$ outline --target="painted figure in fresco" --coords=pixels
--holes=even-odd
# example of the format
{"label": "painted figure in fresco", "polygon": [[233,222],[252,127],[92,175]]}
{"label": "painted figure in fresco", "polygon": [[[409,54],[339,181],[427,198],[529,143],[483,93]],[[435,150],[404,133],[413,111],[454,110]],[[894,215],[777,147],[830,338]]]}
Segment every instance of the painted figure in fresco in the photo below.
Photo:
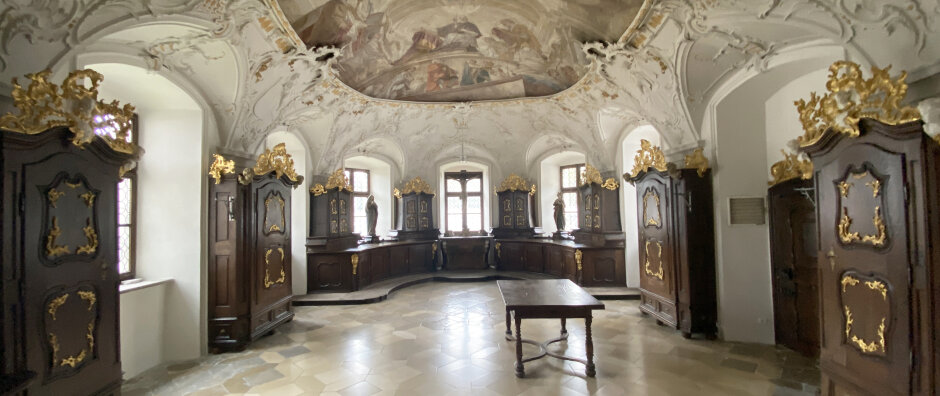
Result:
{"label": "painted figure in fresco", "polygon": [[554,218],[556,225],[557,230],[561,231],[565,229],[565,216],[564,218],[565,204],[561,192],[559,192],[553,204],[554,210]]}
{"label": "painted figure in fresco", "polygon": [[425,92],[432,92],[450,88],[458,85],[458,76],[456,71],[444,64],[433,61],[428,65],[427,74],[427,80]]}
{"label": "painted figure in fresco", "polygon": [[373,195],[370,195],[367,201],[366,208],[367,225],[368,235],[372,237],[376,237],[376,229],[378,213],[378,207],[376,203]]}

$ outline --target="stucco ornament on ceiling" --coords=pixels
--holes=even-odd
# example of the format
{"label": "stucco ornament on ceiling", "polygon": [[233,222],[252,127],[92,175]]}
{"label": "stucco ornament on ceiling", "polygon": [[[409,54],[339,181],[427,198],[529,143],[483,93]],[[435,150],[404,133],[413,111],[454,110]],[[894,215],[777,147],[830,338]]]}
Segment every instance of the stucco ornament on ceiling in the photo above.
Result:
{"label": "stucco ornament on ceiling", "polygon": [[462,101],[546,96],[557,93],[573,85],[586,74],[590,65],[581,48],[583,43],[597,41],[614,42],[620,38],[640,12],[644,0],[515,0],[277,0],[277,4],[306,48],[337,47],[342,55],[335,65],[339,79],[354,89],[374,98],[416,101]]}

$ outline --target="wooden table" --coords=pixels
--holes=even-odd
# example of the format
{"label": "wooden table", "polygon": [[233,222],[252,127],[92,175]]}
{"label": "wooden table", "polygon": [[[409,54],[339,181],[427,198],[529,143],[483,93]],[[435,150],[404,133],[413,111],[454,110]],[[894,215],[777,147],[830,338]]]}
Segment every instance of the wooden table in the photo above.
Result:
{"label": "wooden table", "polygon": [[[586,375],[593,378],[596,372],[593,360],[593,345],[591,329],[592,310],[605,308],[602,303],[568,279],[552,279],[550,280],[498,280],[497,284],[506,307],[506,339],[510,341],[516,340],[516,377],[524,377],[524,363],[541,358],[547,355],[561,359],[579,362],[586,365]],[[566,318],[584,318],[585,325],[586,360],[549,352],[547,348],[549,344],[567,339]],[[561,336],[540,344],[530,340],[523,339],[521,335],[521,322],[523,318],[561,319]],[[523,342],[540,347],[540,354],[523,359],[522,351]],[[511,329],[511,316],[514,317],[516,333],[514,338]]]}

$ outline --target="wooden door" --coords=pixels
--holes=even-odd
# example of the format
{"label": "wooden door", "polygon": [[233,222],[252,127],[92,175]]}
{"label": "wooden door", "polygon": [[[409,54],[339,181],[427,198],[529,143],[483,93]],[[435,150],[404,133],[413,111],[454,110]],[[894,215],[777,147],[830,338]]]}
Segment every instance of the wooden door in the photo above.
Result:
{"label": "wooden door", "polygon": [[547,256],[545,272],[558,277],[563,277],[565,273],[563,251],[564,253],[564,248],[557,246],[549,246],[546,248]]}
{"label": "wooden door", "polygon": [[502,242],[498,251],[498,256],[501,270],[520,271],[524,270],[522,257],[523,257],[524,250],[522,245],[518,243]]}
{"label": "wooden door", "polygon": [[908,395],[911,391],[912,352],[911,343],[913,331],[910,321],[910,272],[912,268],[906,195],[908,190],[905,152],[917,151],[915,147],[888,149],[884,145],[896,145],[890,140],[865,137],[837,142],[831,152],[814,158],[819,226],[821,309],[821,341],[820,364],[823,371],[823,393],[867,393],[881,395]]}
{"label": "wooden door", "polygon": [[409,270],[410,273],[423,273],[431,271],[431,263],[430,244],[421,243],[408,246],[409,252],[408,251]]}
{"label": "wooden door", "polygon": [[526,271],[535,272],[543,272],[544,263],[542,245],[541,243],[530,243],[525,245],[524,267]]}
{"label": "wooden door", "polygon": [[308,254],[308,293],[318,291],[331,291],[340,292],[345,291],[349,292],[353,291],[350,257],[350,254],[326,254],[319,253],[315,254]]}
{"label": "wooden door", "polygon": [[641,178],[636,184],[638,199],[638,220],[639,256],[641,296],[641,310],[654,316],[660,321],[673,326],[677,326],[675,275],[674,266],[674,252],[671,239],[672,215],[672,199],[671,180],[667,175],[652,171]]}
{"label": "wooden door", "polygon": [[[49,142],[41,152],[25,152],[21,169],[6,169],[22,175],[19,199],[20,212],[15,224],[22,227],[22,233],[3,237],[21,239],[23,266],[22,307],[25,320],[25,337],[17,341],[24,344],[28,369],[36,374],[37,378],[26,391],[30,394],[90,394],[117,389],[120,385],[121,373],[119,343],[116,209],[117,167],[102,164],[90,152],[80,152],[70,144],[63,151],[61,142]],[[102,153],[104,142],[97,141],[85,150]]]}
{"label": "wooden door", "polygon": [[252,184],[253,203],[256,222],[253,235],[254,247],[252,289],[255,293],[252,297],[252,313],[254,314],[281,302],[292,295],[291,286],[290,204],[291,200],[291,189],[282,181],[270,174]]}
{"label": "wooden door", "polygon": [[209,317],[208,321],[209,347],[214,351],[243,346],[250,337],[249,325],[247,316],[249,288],[243,287],[247,273],[242,263],[244,248],[238,243],[245,238],[241,225],[246,219],[247,209],[241,206],[246,205],[243,186],[237,183],[234,177],[227,177],[219,184],[210,181],[208,227],[209,247],[208,280],[209,278],[208,297]]}
{"label": "wooden door", "polygon": [[[772,276],[773,288],[775,335],[777,344],[786,346],[808,356],[815,357],[819,354],[819,301],[815,207],[811,200],[814,196],[812,190],[812,182],[795,179],[772,186],[769,190],[769,200]],[[797,189],[805,189],[806,196]]]}

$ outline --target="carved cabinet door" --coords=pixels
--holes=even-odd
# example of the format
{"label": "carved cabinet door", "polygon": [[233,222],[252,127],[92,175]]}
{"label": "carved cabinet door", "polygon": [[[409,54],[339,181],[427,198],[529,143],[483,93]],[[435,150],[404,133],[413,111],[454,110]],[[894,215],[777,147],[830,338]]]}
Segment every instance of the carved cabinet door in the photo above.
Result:
{"label": "carved cabinet door", "polygon": [[291,295],[291,282],[290,207],[291,189],[280,180],[272,177],[252,184],[254,209],[256,214],[256,220],[254,236],[255,243],[252,290],[256,292],[252,299],[253,305],[260,308],[268,307]]}
{"label": "carved cabinet door", "polygon": [[670,179],[666,176],[655,173],[649,173],[640,181],[636,183],[638,198],[638,223],[640,285],[644,293],[642,304],[646,311],[655,315],[661,320],[672,325],[676,324],[675,300],[676,300],[674,261],[670,230],[673,220],[670,216],[672,203],[669,198],[672,192]]}
{"label": "carved cabinet door", "polygon": [[908,395],[911,389],[911,329],[909,304],[911,256],[909,241],[906,196],[906,161],[904,151],[891,151],[870,143],[841,141],[833,150],[831,160],[817,164],[816,183],[819,230],[819,257],[821,297],[821,327],[822,331],[820,364],[824,374],[824,389],[829,383],[831,393],[862,392],[884,395]]}
{"label": "carved cabinet door", "polygon": [[36,373],[37,379],[29,389],[29,394],[90,394],[118,387],[121,379],[119,347],[118,294],[116,211],[117,168],[98,163],[90,154],[65,151],[46,156],[36,154],[41,160],[23,164],[19,215],[16,221],[22,228],[24,295],[25,336],[23,340],[29,369]]}

